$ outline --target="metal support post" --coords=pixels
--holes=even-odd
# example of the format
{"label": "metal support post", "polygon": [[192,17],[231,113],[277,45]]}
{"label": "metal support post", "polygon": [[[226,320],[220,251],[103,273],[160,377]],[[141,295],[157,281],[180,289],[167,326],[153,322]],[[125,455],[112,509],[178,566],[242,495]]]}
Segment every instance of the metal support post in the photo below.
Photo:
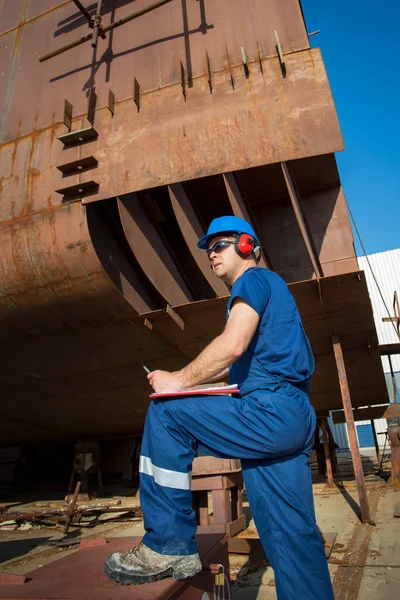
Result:
{"label": "metal support post", "polygon": [[105,38],[105,34],[104,33],[101,25],[102,19],[102,10],[103,0],[98,0],[96,14],[93,22],[94,24],[93,29],[94,27],[92,42],[91,44],[93,48],[96,48],[98,39],[99,33],[101,33],[103,38]]}
{"label": "metal support post", "polygon": [[[101,27],[100,33],[101,37],[104,37],[106,33],[126,23],[152,11],[172,1],[173,0],[158,0],[158,1],[144,8],[126,16],[104,27]],[[66,51],[93,39],[94,33],[90,33],[77,40],[52,52],[40,57],[39,58],[39,62],[43,62],[65,52]]]}
{"label": "metal support post", "polygon": [[393,368],[390,354],[388,354],[388,358],[390,370],[392,384],[393,392],[393,402],[396,403],[398,402],[397,395],[397,389],[395,377]]}
{"label": "metal support post", "polygon": [[322,418],[321,423],[322,435],[323,433],[322,439],[324,447],[325,460],[326,466],[327,484],[329,488],[333,488],[334,484],[332,468],[330,455],[330,451],[327,433],[327,427],[326,418]]}
{"label": "metal support post", "polygon": [[367,523],[374,524],[371,517],[361,458],[359,450],[350,394],[340,339],[338,335],[334,335],[332,338],[334,352],[338,374],[341,393],[347,425],[351,452],[361,513],[361,519],[363,523]]}
{"label": "metal support post", "polygon": [[372,418],[370,421],[372,429],[373,436],[377,459],[378,467],[381,463],[381,458],[377,436],[374,420]]}
{"label": "metal support post", "polygon": [[81,12],[84,15],[88,22],[89,26],[91,26],[92,22],[92,18],[91,16],[86,9],[79,0],[73,0],[74,3]]}

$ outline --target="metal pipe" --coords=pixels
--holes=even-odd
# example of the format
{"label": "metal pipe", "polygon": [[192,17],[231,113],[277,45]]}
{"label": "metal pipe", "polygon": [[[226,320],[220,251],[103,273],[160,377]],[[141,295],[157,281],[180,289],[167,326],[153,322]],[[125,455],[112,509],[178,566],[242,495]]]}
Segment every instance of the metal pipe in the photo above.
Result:
{"label": "metal pipe", "polygon": [[[93,48],[96,48],[99,34],[101,29],[101,31],[103,31],[102,24],[101,26],[102,14],[102,10],[103,0],[98,0],[97,8],[96,13],[94,20],[94,27],[92,44],[91,44]],[[101,37],[105,37],[104,31]]]}
{"label": "metal pipe", "polygon": [[[103,32],[105,33],[141,16],[150,12],[172,1],[173,0],[160,0],[143,9],[118,20],[111,24],[103,28]],[[68,50],[78,46],[93,38],[93,33],[90,33],[69,44],[39,58],[39,62],[43,62],[61,54]]]}
{"label": "metal pipe", "polygon": [[88,21],[89,25],[92,26],[92,17],[81,3],[79,0],[73,0],[74,3],[77,7],[82,13]]}
{"label": "metal pipe", "polygon": [[381,459],[379,447],[375,425],[374,421],[372,418],[370,421],[372,429],[373,436],[375,448],[376,450],[377,460],[378,468],[381,462]]}
{"label": "metal pipe", "polygon": [[351,452],[361,512],[361,518],[362,522],[367,523],[374,524],[371,517],[361,458],[357,438],[349,388],[340,339],[338,335],[334,335],[332,338],[334,352],[338,374],[339,382],[348,431]]}
{"label": "metal pipe", "polygon": [[315,252],[312,241],[309,235],[297,196],[293,182],[286,162],[282,162],[281,165],[282,170],[290,198],[301,233],[310,259],[315,273],[316,277],[320,278],[324,276],[318,257]]}
{"label": "metal pipe", "polygon": [[397,395],[397,389],[395,377],[391,359],[391,357],[392,356],[388,355],[388,359],[389,363],[391,378],[393,389],[393,402],[396,403],[398,402]]}

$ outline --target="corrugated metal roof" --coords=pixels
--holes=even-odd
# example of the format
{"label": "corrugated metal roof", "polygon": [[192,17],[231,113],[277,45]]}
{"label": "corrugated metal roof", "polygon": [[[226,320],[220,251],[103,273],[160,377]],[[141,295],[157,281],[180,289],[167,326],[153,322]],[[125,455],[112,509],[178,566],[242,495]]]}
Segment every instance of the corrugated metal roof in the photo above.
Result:
{"label": "corrugated metal roof", "polygon": [[[368,255],[368,259],[390,312],[390,316],[393,316],[393,299],[394,293],[396,290],[400,299],[400,249],[395,249],[389,251]],[[374,318],[380,344],[400,342],[391,323],[382,321],[382,318],[388,317],[387,311],[381,298],[366,257],[363,257],[358,257],[358,261],[361,269],[365,271],[366,279],[369,292],[374,313]],[[392,363],[394,371],[400,371],[400,356],[392,356]],[[384,372],[390,371],[387,357],[383,357]]]}

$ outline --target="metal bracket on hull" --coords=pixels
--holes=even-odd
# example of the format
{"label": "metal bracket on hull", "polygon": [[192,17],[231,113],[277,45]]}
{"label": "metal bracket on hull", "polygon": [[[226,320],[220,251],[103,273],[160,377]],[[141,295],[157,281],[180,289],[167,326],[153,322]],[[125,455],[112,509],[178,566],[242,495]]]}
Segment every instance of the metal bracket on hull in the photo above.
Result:
{"label": "metal bracket on hull", "polygon": [[274,33],[276,41],[276,48],[278,55],[280,63],[280,65],[283,77],[286,77],[286,67],[283,55],[283,53],[277,30],[274,30]]}
{"label": "metal bracket on hull", "polygon": [[91,195],[97,194],[99,190],[99,184],[93,180],[90,181],[71,186],[56,190],[56,193],[63,195],[63,203],[72,201],[76,200],[80,200],[84,197]]}
{"label": "metal bracket on hull", "polygon": [[85,128],[67,133],[60,136],[58,138],[65,146],[69,146],[86,142],[97,139],[99,133],[92,127],[88,127],[90,128]]}
{"label": "metal bracket on hull", "polygon": [[246,79],[250,78],[249,77],[249,71],[247,55],[246,56],[245,50],[243,46],[241,46],[241,53],[243,66]]}
{"label": "metal bracket on hull", "polygon": [[180,63],[181,79],[182,93],[186,103],[187,98],[186,85],[186,78],[185,69],[181,60]]}
{"label": "metal bracket on hull", "polygon": [[96,104],[97,100],[97,95],[93,87],[89,91],[88,106],[87,119],[92,126],[94,125],[95,111]]}
{"label": "metal bracket on hull", "polygon": [[98,162],[96,158],[92,156],[89,156],[63,165],[57,166],[57,169],[61,171],[64,177],[74,175],[80,174],[86,171],[98,167]]}
{"label": "metal bracket on hull", "polygon": [[184,321],[172,307],[168,304],[167,303],[166,312],[174,321],[180,328],[183,332],[185,326],[185,322]]}
{"label": "metal bracket on hull", "polygon": [[137,110],[139,113],[140,109],[140,85],[138,82],[136,78],[134,78],[134,92],[133,99],[137,107]]}
{"label": "metal bracket on hull", "polygon": [[72,123],[73,105],[67,100],[65,98],[64,108],[64,112],[63,123],[64,123],[70,132],[72,125]]}
{"label": "metal bracket on hull", "polygon": [[111,91],[113,90],[109,89],[108,100],[108,108],[112,116],[114,116],[115,108],[115,94]]}

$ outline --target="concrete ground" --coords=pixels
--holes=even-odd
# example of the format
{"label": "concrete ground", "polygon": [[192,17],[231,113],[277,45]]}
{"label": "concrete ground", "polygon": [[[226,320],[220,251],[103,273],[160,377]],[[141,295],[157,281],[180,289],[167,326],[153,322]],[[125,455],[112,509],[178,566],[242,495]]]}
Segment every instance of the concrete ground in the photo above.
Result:
{"label": "concrete ground", "polygon": [[[358,517],[357,493],[349,454],[339,454],[339,472],[335,477],[336,486],[333,490],[327,488],[323,477],[319,475],[313,465],[313,487],[318,526],[323,534],[335,532],[337,536],[328,562],[335,593],[336,600],[380,600],[398,597],[400,588],[400,519],[393,517],[395,506],[400,500],[400,490],[390,486],[374,473],[375,461],[374,452],[369,449],[361,451],[371,509],[377,526],[362,525]],[[111,520],[95,523],[88,522],[81,527],[72,526],[67,536],[62,535],[62,526],[30,526],[26,523],[13,531],[0,526],[0,572],[25,574],[39,567],[76,551],[78,541],[83,538],[138,536],[143,535],[143,522],[141,518],[123,520],[127,518],[123,514],[120,519],[108,516],[104,517]],[[233,585],[233,600],[272,600],[276,598],[273,570],[262,557],[250,564],[246,556],[231,555],[230,560]],[[31,494],[18,499],[18,510],[26,509],[34,500],[62,505],[62,494],[49,494],[39,497]],[[123,504],[135,505],[139,502],[138,496],[128,497],[126,488],[118,491],[115,487],[112,491],[113,496],[121,499]],[[245,505],[249,528],[243,535],[256,535],[249,508]],[[0,505],[6,501],[5,497],[0,497]]]}

